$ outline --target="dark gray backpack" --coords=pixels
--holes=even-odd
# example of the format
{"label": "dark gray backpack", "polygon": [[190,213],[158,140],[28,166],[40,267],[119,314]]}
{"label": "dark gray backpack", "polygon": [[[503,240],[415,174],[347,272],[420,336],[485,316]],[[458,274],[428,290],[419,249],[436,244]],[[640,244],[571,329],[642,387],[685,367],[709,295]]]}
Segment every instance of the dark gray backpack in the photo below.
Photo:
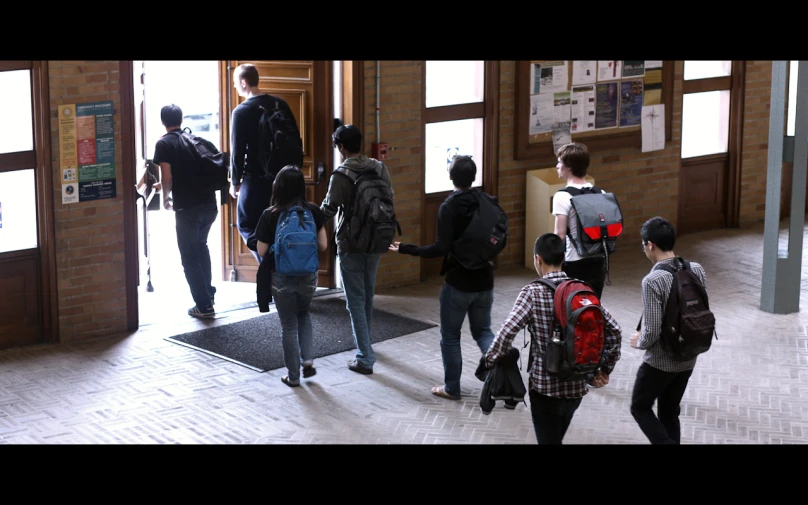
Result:
{"label": "dark gray backpack", "polygon": [[387,252],[395,237],[396,231],[401,235],[401,230],[395,214],[392,189],[385,179],[381,176],[382,165],[377,162],[376,170],[367,169],[360,172],[353,171],[341,166],[334,171],[350,179],[353,184],[353,195],[345,209],[345,224],[351,252],[372,253],[382,253]]}

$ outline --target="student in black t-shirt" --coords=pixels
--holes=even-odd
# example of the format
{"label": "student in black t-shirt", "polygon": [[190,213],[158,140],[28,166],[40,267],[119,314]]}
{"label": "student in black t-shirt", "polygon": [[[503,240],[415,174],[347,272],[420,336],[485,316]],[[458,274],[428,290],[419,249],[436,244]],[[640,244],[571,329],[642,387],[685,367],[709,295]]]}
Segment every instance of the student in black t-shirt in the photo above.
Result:
{"label": "student in black t-shirt", "polygon": [[[281,275],[274,271],[271,276],[271,291],[279,316],[282,328],[282,341],[285,363],[289,373],[280,379],[288,386],[295,387],[300,385],[300,368],[302,363],[304,379],[317,374],[313,364],[312,330],[309,307],[317,286],[318,272],[302,276]],[[256,226],[257,252],[264,259],[274,243],[278,221],[282,211],[296,205],[304,207],[311,211],[317,230],[317,243],[319,251],[327,249],[328,239],[324,228],[325,218],[318,205],[306,201],[304,176],[297,166],[288,165],[279,171],[274,181],[270,206],[262,214]],[[260,262],[259,270],[274,267],[274,260]],[[264,282],[263,276],[259,275],[257,282]]]}
{"label": "student in black t-shirt", "polygon": [[161,120],[166,129],[166,134],[156,142],[153,162],[159,166],[161,174],[160,182],[154,185],[155,191],[162,192],[163,205],[168,210],[174,210],[176,223],[177,242],[186,279],[196,306],[188,310],[188,314],[197,318],[215,318],[215,312],[213,306],[216,289],[212,285],[212,275],[210,255],[207,243],[209,232],[218,214],[218,207],[214,191],[200,192],[193,183],[194,176],[193,168],[182,161],[188,158],[182,156],[181,131],[183,112],[179,106],[173,104],[164,106],[161,110]]}

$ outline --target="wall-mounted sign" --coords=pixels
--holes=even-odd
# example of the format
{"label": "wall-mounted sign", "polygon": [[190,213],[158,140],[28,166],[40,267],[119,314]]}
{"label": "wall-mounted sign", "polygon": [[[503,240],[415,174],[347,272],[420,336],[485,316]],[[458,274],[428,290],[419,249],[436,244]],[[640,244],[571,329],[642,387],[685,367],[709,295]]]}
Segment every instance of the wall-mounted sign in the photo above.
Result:
{"label": "wall-mounted sign", "polygon": [[59,137],[61,158],[60,162],[63,204],[116,197],[116,185],[114,155],[114,134],[113,105],[112,101],[79,104],[67,104],[59,106]]}

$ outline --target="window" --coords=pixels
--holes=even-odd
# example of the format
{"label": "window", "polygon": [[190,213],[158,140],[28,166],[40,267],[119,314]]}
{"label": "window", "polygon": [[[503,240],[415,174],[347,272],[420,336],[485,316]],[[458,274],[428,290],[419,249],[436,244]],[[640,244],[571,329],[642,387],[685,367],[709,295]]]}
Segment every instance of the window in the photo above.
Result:
{"label": "window", "polygon": [[32,96],[31,83],[31,70],[15,70],[11,71],[0,72],[0,109],[3,115],[3,119],[0,123],[0,153],[20,152],[33,150]]}
{"label": "window", "polygon": [[693,61],[687,60],[684,66],[681,157],[688,158],[728,152],[731,92],[732,80],[732,61]]}
{"label": "window", "polygon": [[32,156],[28,157],[2,156],[11,153],[20,153],[31,152],[34,148],[31,69],[0,71],[0,109],[3,115],[3,120],[0,124],[0,253],[38,248],[38,236],[36,194],[36,179]]}
{"label": "window", "polygon": [[786,135],[794,137],[795,133],[796,110],[797,100],[798,76],[799,68],[799,61],[795,60],[789,62],[789,75],[787,103],[788,104],[787,111]]}
{"label": "window", "polygon": [[425,180],[424,185],[426,194],[450,191],[454,189],[447,170],[451,158],[456,154],[473,156],[478,172],[473,186],[477,187],[482,186],[484,167],[485,89],[485,61],[425,61],[425,70]]}

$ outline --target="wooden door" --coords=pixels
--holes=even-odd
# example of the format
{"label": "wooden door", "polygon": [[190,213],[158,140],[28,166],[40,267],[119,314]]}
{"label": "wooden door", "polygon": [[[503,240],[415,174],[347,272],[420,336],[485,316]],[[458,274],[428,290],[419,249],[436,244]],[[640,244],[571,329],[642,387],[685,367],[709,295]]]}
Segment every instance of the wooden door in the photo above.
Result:
{"label": "wooden door", "polygon": [[[694,108],[688,111],[685,103],[683,107],[682,138],[683,143],[679,182],[677,233],[682,234],[720,228],[737,226],[739,221],[740,174],[743,126],[743,112],[745,65],[743,61],[731,61],[727,75],[688,78],[686,65],[683,86],[684,101],[690,96],[712,93],[728,93],[728,101],[715,101],[716,108],[704,108],[710,113],[704,113],[698,121],[688,122],[684,115],[699,113]],[[726,141],[726,149],[701,156],[688,157],[685,152],[685,137],[692,134],[690,128],[702,129],[706,134],[701,136],[710,139],[719,135]],[[715,128],[705,128],[705,121],[715,122]]]}
{"label": "wooden door", "polygon": [[[233,88],[233,72],[238,65],[248,62],[256,65],[260,77],[259,90],[283,98],[289,105],[298,123],[303,141],[304,154],[303,171],[307,184],[307,200],[318,204],[322,202],[327,192],[328,178],[331,172],[333,155],[331,137],[333,123],[332,72],[331,61],[251,61],[239,60],[222,63],[222,96],[226,97],[220,117],[222,125],[223,146],[229,146],[232,110],[244,100]],[[222,212],[223,260],[223,274],[232,281],[255,282],[258,267],[255,259],[236,228],[237,202],[228,195]],[[322,287],[335,287],[333,271],[335,260],[333,248],[320,253],[320,267],[318,285]]]}

